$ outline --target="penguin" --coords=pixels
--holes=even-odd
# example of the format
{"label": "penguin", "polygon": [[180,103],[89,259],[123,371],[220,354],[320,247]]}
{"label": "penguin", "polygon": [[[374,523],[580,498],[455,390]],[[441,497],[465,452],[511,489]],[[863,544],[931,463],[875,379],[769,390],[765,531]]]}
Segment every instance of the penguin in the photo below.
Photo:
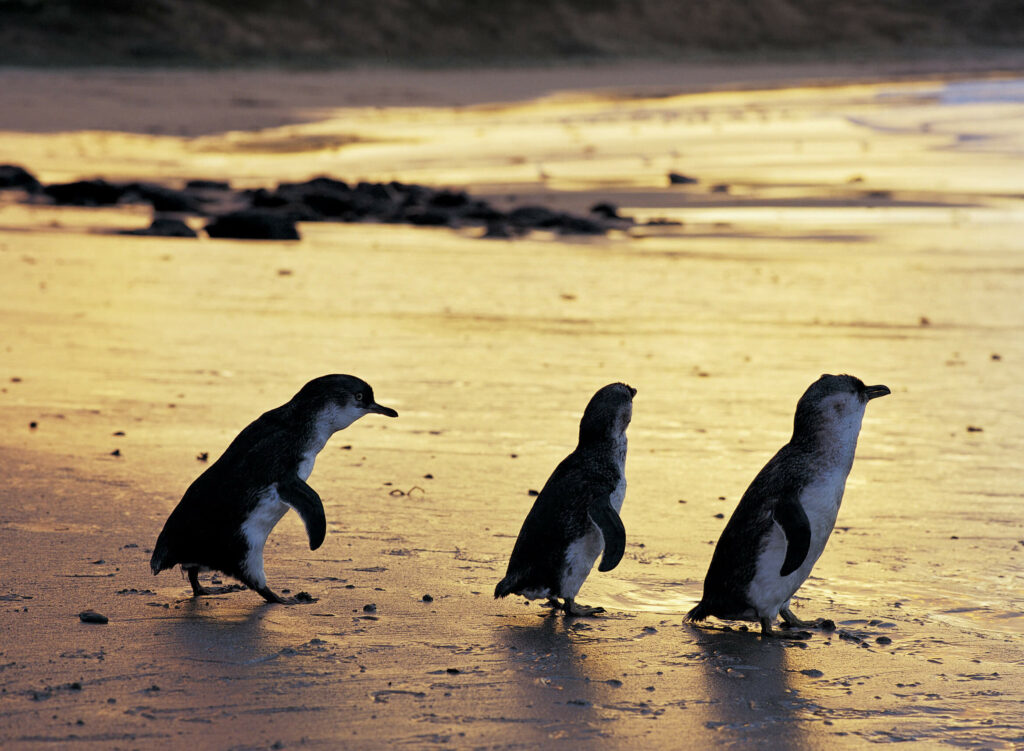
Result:
{"label": "penguin", "polygon": [[553,613],[561,608],[566,615],[588,616],[603,612],[603,608],[587,607],[574,601],[598,556],[602,556],[598,571],[610,571],[618,565],[625,551],[625,530],[619,514],[625,496],[626,482],[624,468],[627,448],[626,429],[632,417],[632,400],[637,390],[623,383],[612,383],[598,390],[587,405],[580,423],[578,446],[556,468],[540,492],[522,526],[512,552],[505,577],[496,586],[495,599],[514,593],[529,599],[547,598]]}
{"label": "penguin", "polygon": [[709,616],[725,619],[758,620],[764,637],[773,636],[772,624],[779,614],[787,626],[805,627],[819,625],[823,620],[808,622],[795,617],[790,607],[790,599],[807,578],[825,546],[835,524],[848,475],[851,470],[862,419],[868,401],[892,393],[885,385],[868,386],[851,375],[825,375],[812,384],[798,401],[792,437],[760,471],[742,497],[718,541],[704,583],[702,600],[685,616],[687,621],[703,621]]}
{"label": "penguin", "polygon": [[263,563],[263,549],[271,530],[291,507],[303,519],[312,551],[322,544],[326,531],[326,517],[320,496],[306,483],[317,456],[332,435],[369,412],[397,418],[397,411],[376,403],[371,386],[355,376],[335,374],[312,379],[288,403],[266,412],[240,432],[223,454],[191,484],[163,527],[151,557],[153,575],[179,564],[188,577],[195,597],[212,593],[198,584],[199,570],[216,570],[237,579],[271,603],[289,603],[268,588]]}

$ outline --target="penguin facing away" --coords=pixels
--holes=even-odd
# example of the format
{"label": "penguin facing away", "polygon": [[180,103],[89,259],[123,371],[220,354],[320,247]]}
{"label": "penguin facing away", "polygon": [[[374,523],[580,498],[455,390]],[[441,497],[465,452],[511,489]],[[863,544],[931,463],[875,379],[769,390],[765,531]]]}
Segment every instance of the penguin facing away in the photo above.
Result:
{"label": "penguin facing away", "polygon": [[632,400],[637,391],[621,382],[602,387],[594,394],[584,412],[580,425],[578,446],[556,468],[540,492],[522,526],[512,552],[505,577],[496,586],[495,599],[514,593],[528,599],[547,598],[549,607],[563,610],[568,615],[592,615],[605,611],[576,603],[575,598],[598,557],[602,555],[598,571],[610,571],[616,567],[624,554],[626,540],[624,527],[619,516],[626,489],[624,467],[627,448],[626,429],[632,417]]}
{"label": "penguin facing away", "polygon": [[396,418],[398,412],[375,402],[372,387],[354,375],[324,375],[305,384],[289,402],[265,413],[241,431],[220,457],[192,483],[168,518],[156,542],[151,560],[153,574],[180,564],[188,576],[194,596],[211,593],[199,584],[198,575],[201,570],[216,570],[235,578],[273,603],[287,603],[267,586],[263,563],[263,549],[271,530],[291,507],[302,517],[312,551],[322,544],[326,531],[326,517],[320,496],[306,483],[316,458],[331,436],[369,412]]}
{"label": "penguin facing away", "polygon": [[868,386],[850,375],[822,375],[800,398],[796,410],[792,437],[759,472],[744,494],[717,543],[704,584],[702,600],[685,616],[687,621],[702,621],[709,617],[760,621],[762,636],[773,636],[772,623],[780,613],[787,626],[811,627],[822,623],[799,620],[790,609],[790,599],[804,582],[820,556],[835,525],[848,474],[851,470],[863,415],[868,401],[892,393],[885,385]]}

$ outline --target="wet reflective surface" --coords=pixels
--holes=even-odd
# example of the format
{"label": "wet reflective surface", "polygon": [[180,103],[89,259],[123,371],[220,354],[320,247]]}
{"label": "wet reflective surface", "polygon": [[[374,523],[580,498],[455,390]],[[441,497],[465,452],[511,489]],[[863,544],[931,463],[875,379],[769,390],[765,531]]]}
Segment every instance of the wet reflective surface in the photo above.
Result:
{"label": "wet reflective surface", "polygon": [[[573,740],[593,747],[678,746],[678,740],[808,749],[916,739],[960,746],[1011,747],[1022,742],[1024,571],[1021,364],[1024,360],[1024,195],[1019,104],[986,94],[943,106],[941,86],[928,84],[642,100],[556,99],[517,108],[342,110],[325,122],[256,134],[216,136],[198,141],[110,134],[3,135],[3,144],[45,175],[220,177],[267,182],[319,174],[465,185],[478,194],[578,209],[610,199],[626,214],[683,221],[656,231],[577,242],[541,235],[513,241],[481,241],[468,232],[373,225],[304,225],[298,244],[116,237],[109,230],[149,223],[137,209],[87,210],[0,204],[0,316],[4,329],[0,415],[5,483],[0,521],[0,689],[0,740],[28,747],[83,741],[119,747],[215,739],[215,746],[451,744],[510,748]],[[319,602],[284,609],[244,591],[193,602],[177,572],[149,575],[148,552],[166,515],[190,482],[245,424],[327,371],[359,374],[400,419],[364,419],[330,440],[309,480],[327,506],[328,540],[311,554],[298,517],[288,514],[269,541],[265,560],[271,588],[309,591]],[[839,629],[800,641],[763,641],[751,633],[683,626],[680,618],[698,598],[715,539],[751,478],[788,438],[796,399],[823,372],[849,372],[894,393],[869,405],[836,531],[793,608],[804,617],[831,617]],[[617,379],[637,387],[627,464],[626,556],[616,570],[589,578],[579,600],[610,610],[602,619],[547,619],[518,600],[491,600],[531,496],[575,442],[579,416],[595,389]],[[333,150],[306,136],[371,132],[376,141]],[[670,168],[701,176],[695,188],[664,188]],[[109,616],[108,626],[82,625],[76,615],[89,607]],[[317,146],[311,151],[280,152],[282,137]]]}

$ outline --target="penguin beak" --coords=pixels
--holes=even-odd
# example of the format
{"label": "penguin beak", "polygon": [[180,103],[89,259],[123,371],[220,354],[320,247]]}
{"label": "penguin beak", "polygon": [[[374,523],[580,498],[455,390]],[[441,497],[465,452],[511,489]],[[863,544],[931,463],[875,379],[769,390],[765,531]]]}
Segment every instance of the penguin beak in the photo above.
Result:
{"label": "penguin beak", "polygon": [[891,393],[890,389],[884,385],[874,385],[872,386],[866,386],[863,392],[867,400],[869,400],[887,395]]}
{"label": "penguin beak", "polygon": [[397,411],[388,407],[375,403],[367,404],[366,411],[381,414],[393,418],[398,416]]}

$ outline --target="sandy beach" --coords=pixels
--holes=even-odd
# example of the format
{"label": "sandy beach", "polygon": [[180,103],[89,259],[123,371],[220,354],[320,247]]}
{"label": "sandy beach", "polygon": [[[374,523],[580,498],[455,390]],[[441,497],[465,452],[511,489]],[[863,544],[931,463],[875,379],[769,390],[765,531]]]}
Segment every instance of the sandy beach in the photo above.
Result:
{"label": "sandy beach", "polygon": [[[1024,745],[1024,429],[1020,365],[1024,360],[1024,102],[1019,71],[970,69],[963,75],[925,64],[913,71],[709,70],[523,71],[353,74],[347,86],[315,74],[0,70],[0,162],[20,164],[44,181],[228,179],[238,189],[329,175],[352,182],[398,180],[466,190],[503,208],[534,203],[580,213],[602,201],[649,225],[582,240],[538,232],[511,240],[480,240],[481,230],[370,224],[303,223],[297,243],[119,236],[150,223],[148,207],[61,208],[0,191],[0,322],[0,452],[5,483],[0,506],[0,743],[5,748],[544,748],[567,742],[583,748],[854,748],[902,741],[928,747],[1011,749]],[[194,600],[178,571],[151,576],[148,559],[161,525],[187,486],[252,418],[288,400],[308,379],[332,371],[362,376],[399,419],[365,418],[328,442],[309,481],[327,508],[327,542],[311,553],[299,517],[289,513],[267,543],[269,585],[318,598],[313,604],[272,607],[248,590]],[[822,373],[851,373],[894,392],[869,406],[835,534],[793,605],[800,616],[832,618],[839,628],[802,641],[766,640],[718,621],[699,629],[681,621],[698,598],[714,543],[749,481],[790,435],[796,399]],[[596,388],[619,379],[637,388],[627,464],[626,555],[614,572],[590,574],[579,600],[608,609],[601,618],[547,618],[537,604],[491,598],[535,491],[575,444],[580,414]],[[106,626],[79,622],[89,608],[110,618]],[[694,176],[696,184],[668,185],[669,171]]]}

